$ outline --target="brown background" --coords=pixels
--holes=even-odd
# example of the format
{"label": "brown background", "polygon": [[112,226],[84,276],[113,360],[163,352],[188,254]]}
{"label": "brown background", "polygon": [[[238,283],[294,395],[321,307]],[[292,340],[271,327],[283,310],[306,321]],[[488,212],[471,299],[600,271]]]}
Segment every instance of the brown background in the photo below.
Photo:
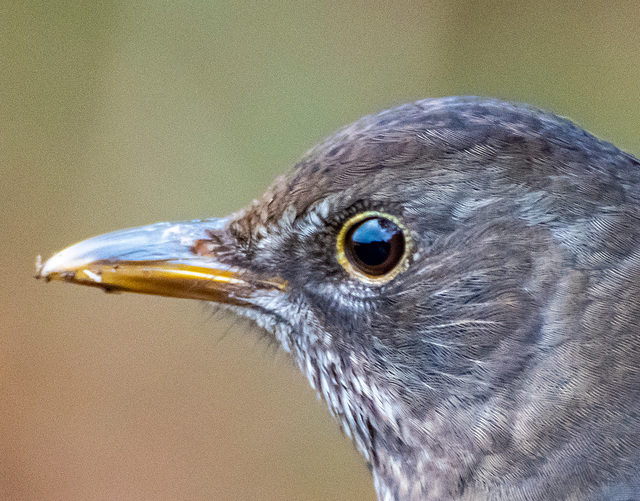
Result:
{"label": "brown background", "polygon": [[48,255],[78,240],[110,230],[154,222],[226,215],[260,194],[273,178],[322,137],[364,114],[417,98],[455,94],[478,94],[530,102],[568,116],[629,151],[640,153],[640,2],[484,2],[240,2],[236,1],[40,2],[0,1],[0,321],[0,500],[374,500],[373,484],[363,462],[287,358],[271,348],[245,323],[213,317],[200,303],[130,295],[110,296],[85,288],[33,281],[35,254]]}

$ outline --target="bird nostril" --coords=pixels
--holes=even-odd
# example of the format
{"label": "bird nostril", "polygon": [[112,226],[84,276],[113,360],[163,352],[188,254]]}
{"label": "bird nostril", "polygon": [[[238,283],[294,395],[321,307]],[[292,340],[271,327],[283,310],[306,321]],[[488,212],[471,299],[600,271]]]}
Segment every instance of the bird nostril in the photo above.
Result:
{"label": "bird nostril", "polygon": [[190,250],[194,254],[200,256],[210,255],[214,252],[215,247],[214,243],[210,240],[200,239],[195,241]]}
{"label": "bird nostril", "polygon": [[400,220],[394,216],[375,211],[369,211],[354,216],[345,223],[338,236],[337,243],[337,257],[339,262],[349,273],[365,283],[374,284],[382,284],[392,279],[401,271],[406,268],[407,244],[408,235]]}

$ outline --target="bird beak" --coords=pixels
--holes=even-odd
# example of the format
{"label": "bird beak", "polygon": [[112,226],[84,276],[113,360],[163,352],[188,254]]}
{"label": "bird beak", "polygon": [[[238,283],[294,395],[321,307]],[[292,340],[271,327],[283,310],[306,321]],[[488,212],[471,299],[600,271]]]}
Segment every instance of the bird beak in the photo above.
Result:
{"label": "bird beak", "polygon": [[253,296],[268,291],[284,291],[287,285],[278,277],[260,277],[246,269],[221,263],[216,253],[225,230],[227,219],[209,219],[195,221],[172,223],[162,223],[108,233],[78,243],[56,254],[42,265],[38,255],[36,266],[36,277],[48,280],[58,280],[101,288],[108,292],[131,292],[203,300],[236,305],[248,305]]}

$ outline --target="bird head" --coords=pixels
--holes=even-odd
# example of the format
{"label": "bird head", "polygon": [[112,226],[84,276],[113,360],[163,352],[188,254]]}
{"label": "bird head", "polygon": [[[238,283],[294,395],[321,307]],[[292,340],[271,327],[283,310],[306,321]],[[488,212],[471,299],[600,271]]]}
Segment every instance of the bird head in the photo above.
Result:
{"label": "bird head", "polygon": [[[631,388],[640,388],[635,371],[627,370],[637,362],[638,301],[619,292],[623,277],[610,270],[626,262],[629,278],[639,238],[629,229],[637,215],[639,177],[638,161],[561,118],[524,106],[477,98],[449,98],[420,101],[364,118],[309,151],[290,173],[278,179],[258,201],[228,218],[152,225],[94,237],[60,252],[37,269],[40,277],[99,287],[111,292],[135,292],[204,300],[253,320],[288,351],[372,466],[380,499],[477,499],[468,493],[501,491],[516,500],[518,489],[550,499],[568,485],[591,492],[637,448],[637,418],[629,420]],[[596,431],[618,444],[618,453],[601,446]],[[613,420],[628,440],[603,428]],[[583,452],[605,469],[585,466]],[[613,331],[626,350],[610,347]],[[566,451],[582,443],[578,459]],[[594,482],[581,482],[592,471]],[[600,370],[608,365],[616,374]]]}

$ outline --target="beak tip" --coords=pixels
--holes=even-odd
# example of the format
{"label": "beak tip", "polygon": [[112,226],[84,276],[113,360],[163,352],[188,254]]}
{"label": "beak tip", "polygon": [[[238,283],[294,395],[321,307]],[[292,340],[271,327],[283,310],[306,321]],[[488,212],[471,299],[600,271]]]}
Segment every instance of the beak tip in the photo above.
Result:
{"label": "beak tip", "polygon": [[51,279],[51,272],[56,270],[51,270],[49,265],[47,267],[48,261],[43,262],[41,255],[37,255],[35,261],[35,273],[34,278],[38,280],[41,279],[48,283]]}
{"label": "beak tip", "polygon": [[85,244],[82,242],[65,249],[55,254],[43,262],[41,255],[36,256],[35,266],[36,270],[35,279],[43,279],[47,282],[54,280],[64,280],[71,281],[82,268],[88,266],[96,260],[94,256],[91,248],[87,249]]}
{"label": "beak tip", "polygon": [[35,263],[35,278],[44,280],[47,283],[53,280],[61,280],[72,281],[81,265],[89,263],[68,259],[67,255],[63,252],[56,254],[47,260],[43,262],[41,255],[37,255]]}
{"label": "beak tip", "polygon": [[56,271],[60,271],[51,266],[51,259],[43,262],[41,255],[36,256],[35,266],[36,270],[35,277],[37,279],[42,279],[48,283],[52,277],[52,273],[55,273]]}
{"label": "beak tip", "polygon": [[35,278],[38,279],[43,278],[42,275],[42,267],[43,267],[41,254],[40,256],[39,253],[36,257],[35,262],[35,270],[36,268]]}

